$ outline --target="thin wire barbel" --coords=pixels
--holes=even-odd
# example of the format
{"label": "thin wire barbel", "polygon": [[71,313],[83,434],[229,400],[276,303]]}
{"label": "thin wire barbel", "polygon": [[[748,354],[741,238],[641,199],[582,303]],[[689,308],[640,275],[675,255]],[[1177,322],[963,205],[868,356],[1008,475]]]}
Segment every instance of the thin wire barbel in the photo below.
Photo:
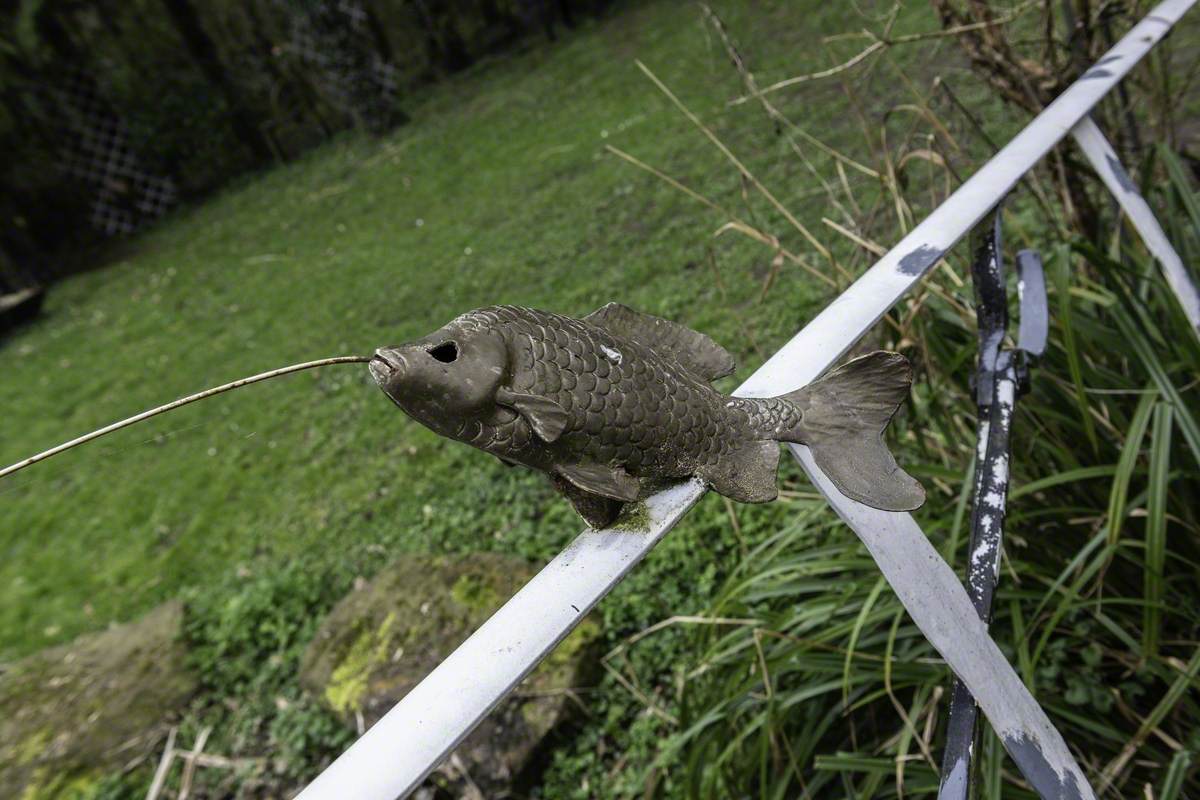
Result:
{"label": "thin wire barbel", "polygon": [[214,387],[183,397],[97,429],[0,469],[0,479],[34,464],[108,434],[183,406],[228,391],[272,378],[323,366],[346,363],[367,363],[371,358],[366,356],[339,356],[301,363],[264,372]]}

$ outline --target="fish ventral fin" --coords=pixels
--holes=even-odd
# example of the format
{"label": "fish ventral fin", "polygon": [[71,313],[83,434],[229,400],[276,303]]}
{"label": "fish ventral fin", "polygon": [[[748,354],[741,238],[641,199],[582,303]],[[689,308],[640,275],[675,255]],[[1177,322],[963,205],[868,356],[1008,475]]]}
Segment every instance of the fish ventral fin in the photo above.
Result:
{"label": "fish ventral fin", "polygon": [[798,429],[779,438],[808,445],[817,465],[843,494],[866,505],[886,511],[912,511],[924,504],[925,494],[922,485],[899,466],[884,442],[883,432],[908,393],[911,382],[911,370],[907,359],[900,353],[877,351],[850,361],[805,387],[784,397],[800,406],[803,417]]}
{"label": "fish ventral fin", "polygon": [[633,340],[659,353],[670,355],[683,367],[696,376],[706,381],[712,381],[730,374],[734,371],[735,361],[727,351],[706,335],[676,323],[636,311],[618,303],[609,303],[582,319],[587,323],[603,329],[616,336]]}
{"label": "fish ventral fin", "polygon": [[718,464],[703,470],[699,474],[716,492],[739,502],[758,503],[773,501],[778,495],[777,476],[780,449],[778,442],[771,440],[746,441],[738,448],[722,458]]}
{"label": "fish ventral fin", "polygon": [[530,425],[537,436],[547,443],[555,442],[565,429],[570,417],[565,409],[556,401],[541,396],[514,392],[502,386],[496,393],[496,402],[517,411]]}
{"label": "fish ventral fin", "polygon": [[628,473],[621,466],[613,467],[602,464],[571,464],[555,466],[556,473],[571,484],[585,492],[623,502],[630,502],[637,499],[640,487],[638,479]]}
{"label": "fish ventral fin", "polygon": [[552,480],[555,487],[572,505],[575,510],[592,529],[601,530],[610,526],[617,520],[623,505],[622,501],[584,491],[564,478],[560,475],[552,475]]}

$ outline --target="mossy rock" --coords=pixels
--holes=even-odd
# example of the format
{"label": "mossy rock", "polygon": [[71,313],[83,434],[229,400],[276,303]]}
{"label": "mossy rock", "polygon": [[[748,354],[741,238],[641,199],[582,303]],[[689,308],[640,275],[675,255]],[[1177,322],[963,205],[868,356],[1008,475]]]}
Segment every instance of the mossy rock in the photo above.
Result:
{"label": "mossy rock", "polygon": [[185,668],[185,650],[180,637],[183,614],[181,603],[166,603],[139,620],[38,653],[12,665],[0,676],[0,797],[31,800],[90,798],[100,776],[148,752],[156,744],[165,719],[181,709],[197,688],[196,678]]}
{"label": "mossy rock", "polygon": [[[444,558],[412,556],[395,563],[341,601],[322,624],[302,660],[301,683],[351,725],[359,715],[369,728],[537,572],[535,566],[514,557],[482,553]],[[463,770],[489,797],[500,791],[529,768],[538,745],[569,712],[570,689],[579,686],[597,661],[590,645],[597,640],[599,625],[588,617],[567,637],[509,699],[492,712],[460,746],[441,773],[444,778],[459,779]]]}

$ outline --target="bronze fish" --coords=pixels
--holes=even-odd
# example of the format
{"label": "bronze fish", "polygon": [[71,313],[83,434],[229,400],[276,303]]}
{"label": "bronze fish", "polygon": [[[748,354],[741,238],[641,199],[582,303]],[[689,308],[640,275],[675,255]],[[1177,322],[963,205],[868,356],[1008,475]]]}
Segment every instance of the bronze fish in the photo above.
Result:
{"label": "bronze fish", "polygon": [[708,337],[678,324],[612,303],[581,319],[516,306],[492,306],[468,312],[428,336],[408,344],[379,348],[368,365],[375,382],[403,411],[434,431],[486,451],[506,462],[545,471],[590,526],[601,529],[615,521],[623,503],[639,499],[664,480],[697,476],[719,493],[742,502],[768,502],[777,496],[778,441],[808,444],[818,464],[845,495],[876,508],[910,511],[924,503],[923,487],[899,467],[882,440],[883,431],[908,391],[912,375],[905,357],[881,350],[852,360],[798,391],[767,399],[737,398],[716,393],[709,383],[734,371],[733,357]]}

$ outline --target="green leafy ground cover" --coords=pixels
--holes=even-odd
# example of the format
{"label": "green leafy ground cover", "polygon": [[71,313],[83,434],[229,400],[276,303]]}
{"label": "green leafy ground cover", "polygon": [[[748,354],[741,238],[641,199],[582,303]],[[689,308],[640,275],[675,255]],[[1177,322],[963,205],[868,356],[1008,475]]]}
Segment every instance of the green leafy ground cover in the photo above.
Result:
{"label": "green leafy ground cover", "polygon": [[[5,463],[127,414],[215,383],[307,358],[354,353],[421,335],[468,308],[510,301],[580,315],[612,299],[708,331],[738,357],[742,378],[828,300],[832,288],[737,232],[711,235],[727,219],[604,150],[611,144],[665,171],[761,227],[826,274],[827,265],[634,66],[641,58],[852,271],[867,259],[820,219],[855,217],[858,208],[832,210],[814,175],[842,180],[821,148],[807,143],[800,157],[754,105],[725,106],[743,87],[695,4],[663,0],[627,10],[550,47],[490,63],[431,90],[412,108],[414,122],[380,142],[346,136],[291,166],[255,177],[129,243],[107,266],[55,286],[42,321],[5,340],[0,460]],[[353,583],[399,554],[496,550],[545,561],[579,532],[579,522],[543,479],[437,437],[401,417],[357,367],[335,367],[254,387],[182,410],[0,482],[0,659],[10,659],[143,612],[168,597],[187,599],[193,660],[207,686],[180,734],[185,743],[204,725],[216,725],[210,751],[272,756],[270,772],[282,781],[299,781],[348,740],[346,730],[301,693],[295,681],[300,654],[323,614]],[[803,737],[847,796],[868,796],[916,746],[903,730],[882,750],[838,760],[842,721],[856,718],[864,731],[897,719],[875,666],[894,650],[916,661],[895,680],[914,719],[946,676],[902,618],[863,551],[810,499],[794,465],[783,461],[784,500],[769,506],[731,508],[708,496],[599,609],[608,646],[675,614],[782,614],[779,630],[824,636],[815,654],[770,650],[765,657],[803,666],[798,703],[820,697]],[[640,693],[635,696],[608,674],[586,697],[588,714],[555,748],[538,792],[547,797],[637,797],[650,785],[676,795],[684,785],[671,759],[691,746],[688,782],[712,788],[707,766],[726,771],[726,788],[747,789],[738,772],[761,762],[764,796],[790,796],[774,708],[747,724],[764,689],[722,643],[673,625],[624,650],[616,663]],[[943,74],[1001,141],[1014,126],[965,71],[948,41],[889,50],[878,70],[850,73],[848,84],[819,81],[773,99],[788,116],[847,155],[878,166],[878,154],[860,130],[922,117],[921,104],[897,74],[924,82]],[[883,23],[890,6],[867,4],[868,19],[840,4],[765,2],[717,7],[763,84],[825,66],[860,49],[857,41],[825,54],[820,37]],[[938,408],[945,385],[918,390],[917,411],[939,422],[902,428],[904,449],[921,455],[932,501],[922,514],[953,554],[970,416]],[[965,371],[971,352],[954,310],[931,301],[931,313],[953,335],[927,352],[905,340],[916,354]],[[770,538],[779,531],[802,564],[798,584],[771,585]],[[917,218],[937,200],[929,175],[912,168],[905,180]],[[924,4],[910,4],[895,19],[894,36],[937,27]],[[1010,222],[1017,242],[1044,234],[1049,222],[1021,206]],[[880,191],[851,168],[845,180],[866,210]],[[1072,672],[1074,655],[1063,645],[1046,657],[1056,676]],[[714,688],[679,689],[704,659]],[[929,789],[932,771],[918,763],[909,769],[910,789]],[[697,714],[714,744],[679,734]],[[1086,694],[1108,678],[1098,672],[1063,689]],[[852,695],[849,664],[860,670],[865,696]],[[987,149],[964,138],[963,162]],[[820,694],[832,688],[859,717]],[[1081,718],[1092,698],[1061,711]],[[899,232],[866,226],[888,244]],[[744,562],[763,568],[749,578],[736,571]],[[1095,631],[1072,617],[1083,640]],[[800,628],[785,622],[794,605]],[[1090,731],[1112,748],[1112,734]]]}

